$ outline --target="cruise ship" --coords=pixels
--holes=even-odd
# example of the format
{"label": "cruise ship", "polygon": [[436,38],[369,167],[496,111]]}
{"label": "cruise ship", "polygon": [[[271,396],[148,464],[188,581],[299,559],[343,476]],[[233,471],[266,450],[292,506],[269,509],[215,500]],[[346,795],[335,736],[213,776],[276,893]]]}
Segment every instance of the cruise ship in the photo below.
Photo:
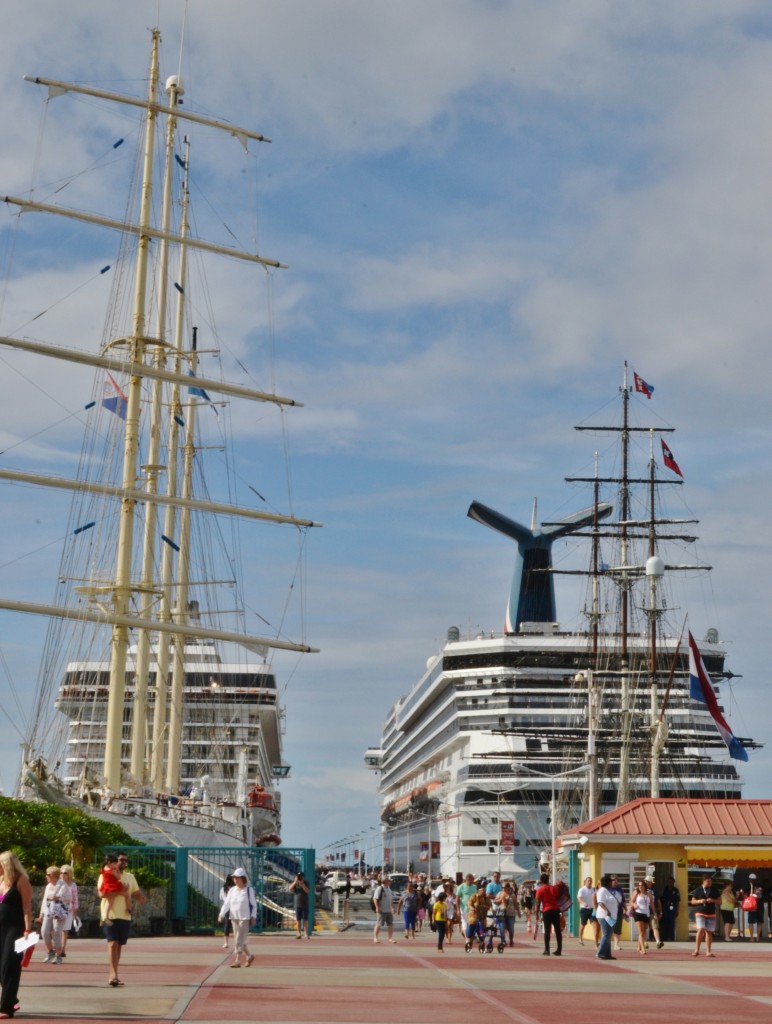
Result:
{"label": "cruise ship", "polygon": [[[586,429],[619,433],[621,470],[610,477],[565,478],[591,488],[592,505],[560,521],[526,527],[475,501],[467,515],[516,542],[514,575],[503,631],[464,636],[454,625],[417,684],[389,710],[379,746],[366,750],[365,763],[378,774],[385,863],[434,875],[487,874],[494,870],[521,877],[551,867],[556,834],[638,796],[740,798],[743,781],[708,709],[691,698],[688,633],[700,635],[697,646],[715,690],[732,677],[717,630],[707,625],[684,628],[682,610],[668,589],[685,570],[690,576],[710,568],[673,557],[672,550],[689,546],[696,538],[683,532],[694,521],[665,517],[658,506],[666,485],[681,485],[680,469],[659,434],[669,427],[632,425],[635,388],[628,385],[625,366],[621,424]],[[585,630],[563,630],[557,613],[552,546],[561,537],[586,549],[585,568],[565,571],[586,577]],[[631,467],[637,441],[647,467],[637,476]],[[743,756],[758,745],[744,737],[739,745]],[[661,444],[668,457],[662,468],[655,456]],[[606,489],[617,505],[601,500]],[[671,625],[671,607],[682,619]],[[639,401],[635,413],[646,412]]]}

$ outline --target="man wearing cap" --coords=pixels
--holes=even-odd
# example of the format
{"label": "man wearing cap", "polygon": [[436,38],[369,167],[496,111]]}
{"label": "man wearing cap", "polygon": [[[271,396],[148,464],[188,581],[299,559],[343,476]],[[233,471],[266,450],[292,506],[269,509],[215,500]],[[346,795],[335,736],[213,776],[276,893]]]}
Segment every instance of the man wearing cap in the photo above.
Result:
{"label": "man wearing cap", "polygon": [[376,922],[374,927],[373,942],[378,944],[381,927],[387,927],[388,941],[393,944],[397,941],[393,937],[393,895],[390,885],[390,877],[387,873],[381,877],[381,882],[376,888],[373,895],[374,907],[376,914]]}
{"label": "man wearing cap", "polygon": [[703,879],[701,884],[690,894],[690,903],[695,909],[695,921],[697,929],[695,949],[692,953],[693,958],[699,956],[703,938],[705,941],[706,949],[705,956],[710,957],[716,956],[712,951],[712,938],[715,930],[717,906],[720,901],[720,894],[717,886],[713,885],[713,874],[707,874]]}

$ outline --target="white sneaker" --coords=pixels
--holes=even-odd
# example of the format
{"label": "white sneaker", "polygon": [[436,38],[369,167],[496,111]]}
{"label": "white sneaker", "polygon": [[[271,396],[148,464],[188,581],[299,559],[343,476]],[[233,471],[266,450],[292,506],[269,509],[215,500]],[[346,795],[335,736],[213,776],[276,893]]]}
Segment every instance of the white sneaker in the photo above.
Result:
{"label": "white sneaker", "polygon": [[61,955],[56,955],[54,961],[55,964],[60,964],[64,961]]}
{"label": "white sneaker", "polygon": [[50,963],[54,962],[55,958],[55,954],[53,950],[49,950],[43,962],[46,963]]}

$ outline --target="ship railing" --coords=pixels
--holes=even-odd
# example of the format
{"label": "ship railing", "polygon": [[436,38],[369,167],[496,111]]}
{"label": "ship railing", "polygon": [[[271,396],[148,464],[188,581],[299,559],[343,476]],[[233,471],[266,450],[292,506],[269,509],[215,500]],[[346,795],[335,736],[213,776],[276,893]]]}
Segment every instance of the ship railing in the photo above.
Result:
{"label": "ship railing", "polygon": [[161,821],[172,821],[226,834],[241,842],[243,835],[243,827],[241,823],[230,821],[222,815],[222,808],[218,808],[214,805],[211,811],[202,806],[188,806],[183,804],[171,805],[137,797],[124,797],[115,799],[109,809],[115,813]]}

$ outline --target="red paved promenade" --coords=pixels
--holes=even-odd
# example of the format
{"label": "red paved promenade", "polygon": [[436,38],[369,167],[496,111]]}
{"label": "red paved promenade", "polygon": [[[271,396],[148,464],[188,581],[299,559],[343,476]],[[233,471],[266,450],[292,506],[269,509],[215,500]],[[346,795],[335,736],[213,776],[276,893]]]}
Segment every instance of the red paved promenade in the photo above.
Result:
{"label": "red paved promenade", "polygon": [[22,978],[20,1018],[63,1022],[135,1020],[149,1022],[183,1021],[224,1024],[254,1021],[317,1024],[472,1024],[483,1020],[524,1024],[603,1024],[608,1020],[663,1024],[768,1024],[772,1019],[772,944],[716,943],[716,959],[693,959],[686,944],[675,944],[640,958],[628,944],[616,962],[598,962],[591,946],[579,947],[575,939],[566,939],[563,958],[541,956],[541,943],[521,936],[514,949],[492,954],[467,953],[456,942],[440,955],[433,946],[431,932],[411,942],[373,944],[370,933],[362,929],[340,933],[322,933],[301,942],[286,935],[251,939],[254,966],[233,971],[217,937],[131,939],[120,965],[125,988],[108,988],[105,943],[98,940],[74,940],[69,943],[67,960],[60,966],[43,964],[40,950]]}

